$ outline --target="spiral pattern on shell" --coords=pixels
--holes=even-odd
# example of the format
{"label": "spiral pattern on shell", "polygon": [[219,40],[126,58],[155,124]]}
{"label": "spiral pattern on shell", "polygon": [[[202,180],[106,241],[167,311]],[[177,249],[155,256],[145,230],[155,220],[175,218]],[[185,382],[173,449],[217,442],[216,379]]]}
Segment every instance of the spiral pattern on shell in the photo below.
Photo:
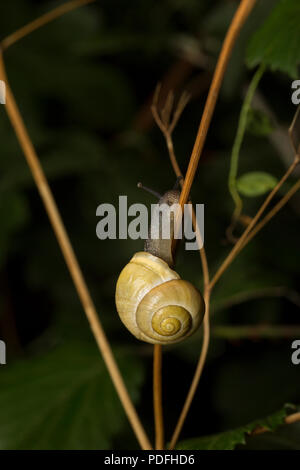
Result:
{"label": "spiral pattern on shell", "polygon": [[135,254],[129,263],[125,266],[118,279],[116,290],[116,304],[119,315],[123,323],[138,339],[155,344],[165,344],[179,342],[192,334],[198,327],[203,319],[204,311],[204,303],[200,293],[190,282],[180,279],[178,274],[174,271],[161,259],[147,252],[140,252]]}
{"label": "spiral pattern on shell", "polygon": [[[159,334],[163,336],[173,336],[183,330],[188,332],[191,327],[191,319],[190,315],[188,311],[181,307],[175,306],[167,306],[169,307],[164,307],[155,312],[152,318],[151,324],[154,331]],[[186,327],[182,328],[183,323]]]}

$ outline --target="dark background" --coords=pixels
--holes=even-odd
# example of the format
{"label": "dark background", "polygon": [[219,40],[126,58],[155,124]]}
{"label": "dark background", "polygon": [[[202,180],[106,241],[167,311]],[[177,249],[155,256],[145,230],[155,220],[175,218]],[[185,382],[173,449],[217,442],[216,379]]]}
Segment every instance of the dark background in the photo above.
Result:
{"label": "dark background", "polygon": [[[175,131],[174,142],[181,169],[185,171],[196,134],[212,73],[224,36],[238,2],[185,0],[112,2],[104,0],[67,14],[18,42],[4,53],[8,78],[52,189],[108,337],[120,361],[120,366],[149,435],[153,433],[152,398],[152,346],[136,341],[122,325],[115,310],[114,291],[118,275],[133,253],[142,249],[143,242],[130,240],[98,240],[95,235],[97,206],[105,201],[117,205],[119,195],[128,195],[128,205],[136,202],[153,203],[154,199],[136,187],[138,180],[160,192],[171,188],[175,180],[161,133],[152,121],[149,107],[152,93],[158,81],[162,81],[164,91],[173,88],[177,97],[184,89],[191,91],[192,97]],[[7,365],[0,368],[0,448],[136,448],[137,444],[112,388],[42,204],[4,109],[0,109],[0,282],[0,336],[7,344]],[[223,431],[272,413],[287,403],[299,403],[300,368],[291,364],[291,344],[300,334],[292,331],[289,338],[231,338],[217,327],[244,325],[299,325],[299,196],[295,197],[242,253],[217,286],[212,296],[212,337],[207,365],[181,437],[188,438]],[[245,51],[250,38],[277,2],[266,0],[256,7],[241,34],[230,62],[192,191],[193,202],[205,203],[205,245],[212,274],[229,249],[224,236],[232,214],[233,204],[227,188],[230,154],[245,90],[253,74],[245,65]],[[201,335],[199,331],[187,342],[165,348],[163,376],[166,435],[171,435],[189,386],[201,346]],[[280,178],[291,160],[292,153],[289,144],[282,153],[272,140],[272,135],[261,136],[248,132],[242,147],[239,172],[258,170],[266,171]],[[296,110],[291,101],[291,78],[283,74],[266,72],[260,85],[260,96],[268,105],[275,129],[287,129]],[[58,4],[54,2],[15,0],[0,3],[0,25],[2,38]],[[198,285],[203,281],[198,253],[180,250],[176,269],[182,277]],[[246,214],[253,215],[263,201],[263,197],[244,199]],[[293,177],[282,189],[281,196],[290,187]]]}

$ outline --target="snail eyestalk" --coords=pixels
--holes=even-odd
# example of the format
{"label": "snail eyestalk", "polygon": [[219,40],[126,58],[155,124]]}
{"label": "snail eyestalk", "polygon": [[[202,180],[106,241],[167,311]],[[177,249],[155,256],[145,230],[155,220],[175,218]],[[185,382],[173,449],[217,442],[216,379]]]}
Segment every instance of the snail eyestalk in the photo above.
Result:
{"label": "snail eyestalk", "polygon": [[147,192],[153,195],[159,199],[162,197],[161,194],[154,190],[152,190],[152,189],[145,186],[144,186],[140,181],[137,185],[138,188],[143,189]]}

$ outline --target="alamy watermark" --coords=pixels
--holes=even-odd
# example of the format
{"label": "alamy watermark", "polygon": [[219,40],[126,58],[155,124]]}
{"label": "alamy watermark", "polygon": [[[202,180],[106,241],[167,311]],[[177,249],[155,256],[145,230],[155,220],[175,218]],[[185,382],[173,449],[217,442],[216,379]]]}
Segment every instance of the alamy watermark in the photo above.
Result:
{"label": "alamy watermark", "polygon": [[6,363],[6,345],[4,341],[0,340],[0,365],[5,365]]}
{"label": "alamy watermark", "polygon": [[300,80],[294,80],[292,83],[292,89],[296,89],[295,90],[292,94],[291,99],[293,104],[295,105],[299,105],[300,103]]}
{"label": "alamy watermark", "polygon": [[292,353],[291,360],[294,365],[299,365],[300,363],[300,340],[294,340],[292,343],[291,348],[296,350]]}
{"label": "alamy watermark", "polygon": [[[130,238],[134,240],[141,239],[169,239],[174,238],[179,239],[186,238],[185,246],[186,250],[197,250],[203,247],[204,241],[204,204],[195,204],[195,212],[198,230],[194,231],[192,220],[192,208],[191,204],[185,204],[183,212],[178,202],[171,205],[165,204],[151,204],[151,217],[149,217],[147,206],[141,203],[137,203],[133,204],[128,207],[126,195],[119,196],[118,219],[118,231],[117,228],[117,212],[115,207],[109,203],[100,204],[97,208],[96,213],[102,219],[97,223],[96,230],[96,235],[100,240],[109,239],[125,239]],[[128,217],[134,217],[129,222]]]}
{"label": "alamy watermark", "polygon": [[6,86],[4,81],[2,80],[0,80],[0,104],[5,104],[6,102]]}

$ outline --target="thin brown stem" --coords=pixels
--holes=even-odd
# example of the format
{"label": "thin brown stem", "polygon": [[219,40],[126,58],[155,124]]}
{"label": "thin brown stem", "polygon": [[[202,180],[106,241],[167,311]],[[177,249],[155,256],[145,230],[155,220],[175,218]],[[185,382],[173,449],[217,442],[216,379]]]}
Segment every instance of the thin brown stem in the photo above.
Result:
{"label": "thin brown stem", "polygon": [[187,396],[182,410],[178,421],[170,442],[169,449],[174,449],[178,440],[181,431],[195,394],[201,377],[204,366],[206,361],[209,343],[210,335],[209,309],[210,299],[210,295],[209,290],[206,290],[204,298],[206,309],[203,325],[203,340],[202,347],[200,355],[194,376]]}
{"label": "thin brown stem", "polygon": [[[211,84],[200,124],[192,152],[180,197],[180,204],[182,209],[188,200],[191,188],[195,175],[211,121],[220,89],[229,60],[234,46],[240,31],[242,27],[256,3],[256,0],[241,0],[240,4],[234,16],[224,40],[220,54],[217,63]],[[173,252],[175,249],[177,240],[174,237]]]}
{"label": "thin brown stem", "polygon": [[[161,79],[161,85],[160,101],[162,102],[166,99],[169,89],[175,90],[180,89],[183,84],[190,76],[194,70],[194,66],[187,58],[183,58],[174,62]],[[153,117],[150,109],[153,99],[154,94],[152,94],[147,99],[138,112],[133,123],[133,129],[140,131],[146,131],[153,125]],[[201,72],[204,78],[202,86],[207,86],[207,81],[209,77],[209,72]]]}
{"label": "thin brown stem", "polygon": [[255,226],[261,216],[267,207],[283,184],[294,170],[299,162],[299,158],[300,157],[296,156],[293,162],[288,169],[281,179],[274,188],[269,194],[252,220],[228,255],[223,262],[217,271],[210,283],[210,289],[212,289],[216,283],[220,278],[228,267],[232,262],[240,251],[248,235]]}
{"label": "thin brown stem", "polygon": [[300,180],[298,180],[290,189],[280,200],[266,215],[253,229],[248,235],[245,240],[241,247],[242,250],[252,239],[281,209],[289,200],[300,188]]}
{"label": "thin brown stem", "polygon": [[[182,189],[179,202],[182,209],[188,200],[190,191],[209,127],[225,72],[233,48],[240,30],[255,4],[257,0],[242,0],[232,21],[223,44],[210,88],[194,146],[190,160],[187,172]],[[209,341],[209,307],[210,295],[208,269],[206,255],[203,247],[200,252],[203,270],[205,290],[204,288],[204,295],[206,306],[206,312],[203,326],[204,330],[204,335],[201,353],[193,380],[190,388],[183,408],[170,443],[170,449],[174,448],[177,441],[197,388],[207,356]],[[180,170],[175,159],[173,146],[170,132],[166,139],[172,165],[177,176],[181,176]],[[176,246],[176,238],[174,238],[172,248],[174,253]],[[165,136],[167,134],[163,131]]]}
{"label": "thin brown stem", "polygon": [[228,340],[235,340],[250,339],[254,340],[261,339],[297,338],[300,334],[300,329],[299,325],[277,325],[260,324],[256,325],[237,325],[233,326],[229,325],[219,325],[215,326],[212,330],[212,336]]}
{"label": "thin brown stem", "polygon": [[22,27],[2,40],[0,43],[0,47],[3,51],[12,45],[32,32],[63,15],[82,6],[86,5],[95,1],[96,0],[74,0],[65,3],[50,11],[41,16],[35,20]]}
{"label": "thin brown stem", "polygon": [[[242,0],[232,21],[222,47],[209,92],[193,149],[184,183],[182,189],[180,199],[181,209],[187,203],[191,187],[194,179],[198,164],[205,141],[216,103],[220,88],[230,56],[240,30],[254,6],[256,2],[255,0]],[[209,278],[205,286],[204,293],[207,310],[204,322],[204,327],[208,333],[204,335],[207,341],[203,341],[203,345],[201,353],[194,378],[185,403],[170,444],[170,449],[174,448],[178,439],[181,430],[198,385],[200,379],[207,355],[209,335],[209,302],[211,289],[230,263],[234,258],[239,249],[239,246],[233,249],[211,283],[209,283]],[[294,162],[277,186],[277,188],[269,196],[245,232],[245,238],[243,239],[244,233],[238,243],[241,247],[248,234],[255,225],[261,215],[273,197],[292,171],[298,162]],[[154,107],[152,110],[158,124],[165,136],[171,161],[175,172],[178,176],[182,176],[175,157],[171,136],[171,132],[166,132],[165,126],[162,125],[161,120]],[[176,243],[176,238],[174,238],[173,251],[175,251]]]}
{"label": "thin brown stem", "polygon": [[[208,285],[209,287],[209,272],[206,254],[203,244],[199,251],[201,260],[204,284],[204,299],[206,307],[206,311],[203,324],[203,340],[198,363],[192,383],[172,437],[169,449],[174,448],[178,439],[198,386],[201,375],[203,370],[207,355],[210,337],[210,322],[209,313],[210,295]],[[172,135],[175,125],[172,125],[173,121],[169,125],[169,119],[165,122],[163,113],[160,117],[157,106],[158,91],[155,98],[152,108],[152,112],[155,120],[164,135],[171,163],[176,176],[181,178],[180,182],[183,186],[183,176],[177,161],[174,149]],[[202,243],[202,239],[193,207],[192,208],[192,219],[194,231],[196,232],[196,238],[199,243],[199,247]],[[174,115],[177,122],[187,102],[187,95],[182,95],[185,97],[178,102],[182,104],[176,108]]]}
{"label": "thin brown stem", "polygon": [[131,425],[140,444],[143,449],[151,449],[151,445],[135,409],[128,392],[110,346],[103,329],[77,259],[68,235],[65,228],[47,180],[42,168],[35,150],[26,128],[12,92],[7,80],[2,53],[0,51],[0,78],[6,82],[6,103],[5,108],[34,179],[63,255],[73,281],[94,336],[105,363],[121,402]]}
{"label": "thin brown stem", "polygon": [[[160,87],[158,86],[156,89],[152,106],[152,113],[156,123],[160,129],[165,139],[171,164],[173,168],[175,174],[180,180],[181,187],[183,187],[184,182],[183,175],[180,168],[175,154],[173,141],[172,137],[172,133],[175,127],[174,120],[169,125],[163,121],[159,114],[158,107],[157,108],[158,96]],[[200,251],[200,255],[202,266],[204,285],[204,287],[209,285],[209,273],[207,259],[205,250],[203,245]],[[184,93],[184,97],[181,101],[180,112],[178,107],[176,111],[175,110],[176,124],[186,104],[188,99],[188,95]],[[201,236],[197,222],[195,213],[192,207],[192,219],[194,231],[197,233],[197,240],[201,241]]]}
{"label": "thin brown stem", "polygon": [[275,287],[270,287],[252,290],[238,293],[233,295],[225,300],[215,303],[213,311],[211,315],[221,309],[230,308],[241,303],[264,298],[269,297],[282,297],[286,299],[295,305],[300,308],[300,295],[296,290],[290,289],[285,286],[273,286]]}
{"label": "thin brown stem", "polygon": [[292,424],[296,422],[300,421],[300,412],[295,412],[297,413],[294,413],[290,415],[285,418],[285,423],[288,424]]}
{"label": "thin brown stem", "polygon": [[[292,424],[296,422],[300,421],[300,412],[297,412],[290,415],[286,416],[284,420],[284,424]],[[256,435],[264,433],[270,431],[268,428],[264,427],[259,427],[252,431],[251,435]]]}
{"label": "thin brown stem", "polygon": [[[190,408],[199,383],[206,360],[210,338],[210,304],[209,281],[209,270],[204,246],[203,244],[199,251],[202,267],[204,287],[204,298],[206,309],[203,325],[203,338],[197,367],[187,396],[170,442],[170,449],[174,448],[176,444]],[[194,230],[196,233],[196,239],[202,242],[201,234],[198,225],[193,206],[192,209],[192,218]],[[172,164],[174,169],[177,162],[174,151],[173,152],[174,160]],[[173,142],[172,147],[173,149]]]}
{"label": "thin brown stem", "polygon": [[155,450],[164,450],[164,427],[163,416],[162,393],[162,346],[158,344],[154,344],[153,369],[153,397],[154,409],[155,431]]}

